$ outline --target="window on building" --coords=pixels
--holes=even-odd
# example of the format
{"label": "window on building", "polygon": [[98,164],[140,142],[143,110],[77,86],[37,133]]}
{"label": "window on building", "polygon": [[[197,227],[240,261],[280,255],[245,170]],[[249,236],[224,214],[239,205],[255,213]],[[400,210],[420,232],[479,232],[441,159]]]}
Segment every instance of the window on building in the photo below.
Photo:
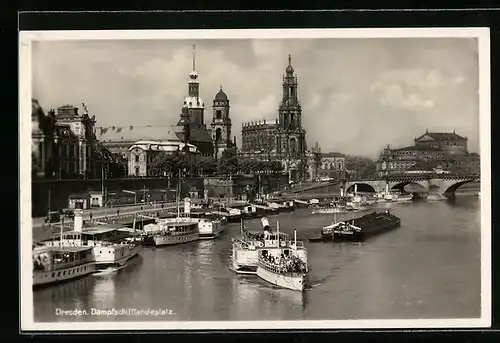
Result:
{"label": "window on building", "polygon": [[138,176],[139,176],[140,169],[141,168],[137,167],[135,169],[135,175]]}
{"label": "window on building", "polygon": [[135,162],[138,163],[139,161],[139,155],[135,155]]}
{"label": "window on building", "polygon": [[216,110],[216,119],[221,119],[222,117],[222,111],[220,110]]}

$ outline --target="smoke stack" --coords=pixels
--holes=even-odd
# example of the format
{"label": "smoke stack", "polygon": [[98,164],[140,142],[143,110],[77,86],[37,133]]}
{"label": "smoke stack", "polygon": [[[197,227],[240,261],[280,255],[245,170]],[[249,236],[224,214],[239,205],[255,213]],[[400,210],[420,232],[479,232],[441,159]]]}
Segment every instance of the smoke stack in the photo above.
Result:
{"label": "smoke stack", "polygon": [[270,225],[268,219],[266,217],[262,217],[261,219],[261,223],[265,231],[269,231],[270,229]]}
{"label": "smoke stack", "polygon": [[79,202],[76,202],[75,204],[74,217],[74,231],[77,232],[82,232],[83,228],[83,204]]}
{"label": "smoke stack", "polygon": [[184,213],[186,214],[190,214],[190,198],[185,198],[184,201]]}
{"label": "smoke stack", "polygon": [[343,197],[344,195],[344,190],[342,186],[340,189],[340,196]]}

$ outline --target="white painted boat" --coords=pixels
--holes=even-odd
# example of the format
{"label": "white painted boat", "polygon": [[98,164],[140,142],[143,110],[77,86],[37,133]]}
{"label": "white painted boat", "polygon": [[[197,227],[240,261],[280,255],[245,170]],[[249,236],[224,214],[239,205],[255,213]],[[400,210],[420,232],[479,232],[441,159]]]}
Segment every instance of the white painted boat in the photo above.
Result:
{"label": "white painted boat", "polygon": [[130,240],[131,233],[126,230],[122,230],[118,227],[108,226],[83,227],[83,220],[81,215],[81,211],[76,211],[74,223],[74,230],[65,232],[61,232],[59,240],[47,240],[42,243],[48,247],[58,247],[62,249],[73,248],[90,248],[93,262],[96,270],[114,267],[123,266],[130,259],[138,255],[142,249],[142,243],[134,240]]}
{"label": "white painted boat", "polygon": [[92,247],[68,247],[43,246],[39,247],[35,247],[33,251],[33,287],[37,287],[71,280],[85,276],[94,272],[96,267],[92,253]]}
{"label": "white painted boat", "polygon": [[217,219],[213,219],[201,218],[203,219],[199,219],[198,226],[199,234],[199,238],[202,239],[213,239],[218,237],[223,231],[223,224],[221,220]]}
{"label": "white painted boat", "polygon": [[314,214],[338,214],[351,212],[346,209],[347,208],[339,207],[327,207],[323,208],[319,207],[321,208],[316,208],[312,209],[311,213]]}
{"label": "white painted boat", "polygon": [[[282,247],[280,243],[276,247],[261,249],[258,252],[258,264],[256,273],[261,279],[279,287],[296,291],[304,291],[306,282],[308,269],[306,260],[294,254],[297,246],[296,243],[289,247]],[[279,223],[277,223],[277,231],[279,234]],[[294,241],[296,242],[296,233]]]}
{"label": "white painted boat", "polygon": [[156,223],[150,224],[144,226],[145,240],[150,241],[156,246],[172,245],[192,242],[199,239],[199,218],[183,217],[177,217],[175,218],[169,218],[163,219]]}
{"label": "white painted boat", "polygon": [[230,269],[239,274],[256,274],[258,266],[258,251],[265,249],[277,248],[290,249],[293,255],[301,258],[302,260],[307,261],[307,251],[304,246],[303,242],[299,241],[294,242],[290,238],[288,234],[280,232],[272,232],[270,224],[266,217],[262,217],[261,221],[264,231],[252,232],[244,229],[243,221],[241,227],[241,233],[239,237],[232,237],[232,250],[230,262]]}

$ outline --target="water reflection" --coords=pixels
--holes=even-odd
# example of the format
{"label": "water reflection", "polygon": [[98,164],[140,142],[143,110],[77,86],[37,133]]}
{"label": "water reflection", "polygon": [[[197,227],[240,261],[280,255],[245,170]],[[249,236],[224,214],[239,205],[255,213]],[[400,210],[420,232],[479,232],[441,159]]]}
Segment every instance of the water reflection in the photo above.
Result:
{"label": "water reflection", "polygon": [[231,320],[278,320],[283,319],[283,313],[286,313],[288,319],[302,319],[304,310],[307,305],[307,293],[276,288],[272,285],[267,283],[256,276],[235,275],[232,281],[232,316]]}
{"label": "water reflection", "polygon": [[[307,245],[310,268],[309,279],[310,286],[304,293],[278,289],[254,276],[237,275],[229,269],[230,242],[231,236],[238,234],[240,229],[239,222],[225,226],[225,233],[216,239],[160,248],[145,248],[139,258],[131,260],[126,267],[115,274],[104,277],[93,276],[34,292],[35,321],[124,320],[124,317],[94,318],[79,318],[54,316],[55,308],[89,308],[93,306],[123,308],[167,308],[175,311],[176,316],[162,317],[132,316],[125,320],[288,320],[297,319],[319,320],[332,319],[441,318],[474,317],[480,315],[480,217],[478,198],[458,198],[453,202],[417,202],[410,204],[378,204],[380,209],[390,205],[392,212],[401,218],[401,228],[368,239],[362,243],[339,242],[307,243],[308,231],[331,223],[333,216],[310,215],[309,210],[300,210],[270,218],[273,225],[279,220],[280,230],[292,235],[295,228],[299,239]],[[260,220],[247,220],[245,224],[249,229],[261,230]],[[360,214],[337,215],[337,220],[344,220]]]}

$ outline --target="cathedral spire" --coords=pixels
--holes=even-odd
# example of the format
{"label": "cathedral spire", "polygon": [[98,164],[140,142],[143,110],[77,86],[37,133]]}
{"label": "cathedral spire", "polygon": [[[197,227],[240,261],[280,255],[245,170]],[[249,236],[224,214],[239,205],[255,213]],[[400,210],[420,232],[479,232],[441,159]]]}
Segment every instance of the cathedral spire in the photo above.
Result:
{"label": "cathedral spire", "polygon": [[192,64],[193,64],[192,69],[194,71],[196,71],[196,62],[195,57],[196,59],[195,52],[195,45],[193,45],[193,49]]}
{"label": "cathedral spire", "polygon": [[289,64],[291,67],[291,54],[289,54],[288,57]]}

